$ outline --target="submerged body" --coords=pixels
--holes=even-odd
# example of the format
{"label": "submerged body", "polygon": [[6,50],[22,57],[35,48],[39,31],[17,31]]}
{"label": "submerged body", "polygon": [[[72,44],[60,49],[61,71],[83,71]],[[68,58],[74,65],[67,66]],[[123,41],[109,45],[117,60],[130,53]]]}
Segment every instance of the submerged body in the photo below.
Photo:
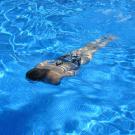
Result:
{"label": "submerged body", "polygon": [[116,38],[113,36],[105,36],[87,44],[82,48],[76,50],[70,53],[60,57],[55,60],[47,61],[42,62],[36,66],[36,67],[31,70],[27,72],[26,77],[31,80],[36,81],[41,81],[46,82],[57,85],[58,84],[60,84],[60,80],[64,77],[68,76],[72,76],[76,74],[81,65],[85,64],[91,60],[94,53],[101,48],[105,46],[110,42]]}

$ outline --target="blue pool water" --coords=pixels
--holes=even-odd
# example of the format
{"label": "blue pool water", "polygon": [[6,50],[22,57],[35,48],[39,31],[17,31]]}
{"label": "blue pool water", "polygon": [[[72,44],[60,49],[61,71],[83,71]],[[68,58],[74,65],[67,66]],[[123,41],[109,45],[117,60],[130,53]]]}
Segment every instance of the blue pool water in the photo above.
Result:
{"label": "blue pool water", "polygon": [[[0,135],[135,135],[135,0],[52,0],[0,0]],[[49,59],[53,59],[70,51],[81,47],[86,43],[108,33],[111,33],[119,37],[117,41],[111,43],[107,46],[96,53],[91,62],[81,68],[79,74],[73,77],[63,79],[60,86],[53,86],[48,84],[38,83],[30,83],[25,78],[25,72],[43,60]]]}

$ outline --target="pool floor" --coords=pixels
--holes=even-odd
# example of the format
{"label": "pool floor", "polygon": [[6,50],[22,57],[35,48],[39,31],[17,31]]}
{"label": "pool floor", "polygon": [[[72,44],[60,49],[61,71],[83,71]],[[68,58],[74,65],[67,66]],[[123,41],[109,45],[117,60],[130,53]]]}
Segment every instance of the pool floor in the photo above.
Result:
{"label": "pool floor", "polygon": [[[135,135],[135,49],[135,0],[79,0],[1,0],[0,3],[0,135]],[[55,58],[83,46],[87,43],[107,34],[117,35],[118,39],[96,53],[91,61],[82,67],[77,75],[73,77],[64,78],[59,86],[55,86],[38,82],[34,83],[30,82],[25,79],[25,73],[31,68],[41,61]]]}

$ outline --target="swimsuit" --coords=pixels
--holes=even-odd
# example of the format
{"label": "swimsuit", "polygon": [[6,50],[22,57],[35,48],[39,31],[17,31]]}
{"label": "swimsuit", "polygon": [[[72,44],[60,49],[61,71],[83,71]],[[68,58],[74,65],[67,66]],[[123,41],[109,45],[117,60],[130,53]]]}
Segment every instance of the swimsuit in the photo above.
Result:
{"label": "swimsuit", "polygon": [[[81,57],[76,55],[71,54],[67,54],[67,55],[62,56],[58,58],[56,62],[56,66],[59,66],[60,67],[65,71],[77,70],[80,66],[81,62]],[[66,66],[64,66],[65,63]]]}

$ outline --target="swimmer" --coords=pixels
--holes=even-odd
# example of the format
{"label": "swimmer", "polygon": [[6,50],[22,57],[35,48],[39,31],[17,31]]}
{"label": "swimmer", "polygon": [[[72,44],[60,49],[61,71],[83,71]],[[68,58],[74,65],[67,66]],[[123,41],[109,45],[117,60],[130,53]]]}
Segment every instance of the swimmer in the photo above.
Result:
{"label": "swimmer", "polygon": [[87,63],[91,60],[94,53],[101,48],[102,48],[108,44],[110,42],[116,39],[116,37],[111,35],[107,35],[109,36],[104,36],[94,41],[87,44],[83,47],[64,55],[59,57],[55,60],[47,60],[40,63],[32,69],[26,73],[26,78],[33,81],[40,81],[45,82],[56,85],[60,84],[61,79],[68,76],[72,76],[76,75],[77,72],[81,66]]}

